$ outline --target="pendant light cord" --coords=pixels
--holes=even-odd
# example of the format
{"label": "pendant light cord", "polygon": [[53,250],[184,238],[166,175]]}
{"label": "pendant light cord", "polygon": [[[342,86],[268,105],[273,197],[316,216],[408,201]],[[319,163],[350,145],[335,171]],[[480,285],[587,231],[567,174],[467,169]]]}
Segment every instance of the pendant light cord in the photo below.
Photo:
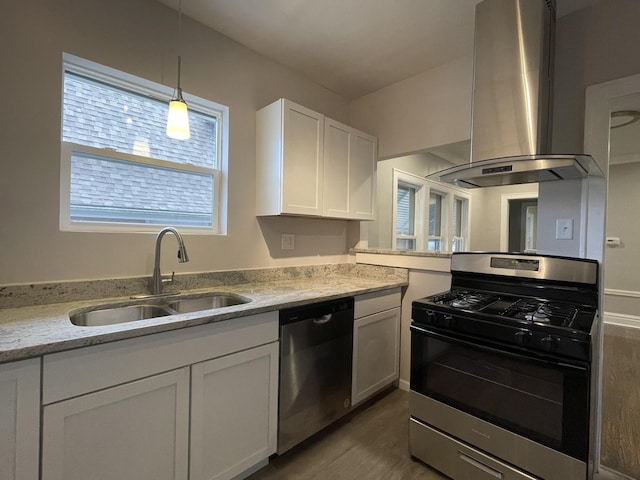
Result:
{"label": "pendant light cord", "polygon": [[178,75],[177,82],[178,98],[183,101],[182,99],[181,78],[181,61],[182,39],[181,29],[182,17],[182,0],[179,0],[178,17]]}

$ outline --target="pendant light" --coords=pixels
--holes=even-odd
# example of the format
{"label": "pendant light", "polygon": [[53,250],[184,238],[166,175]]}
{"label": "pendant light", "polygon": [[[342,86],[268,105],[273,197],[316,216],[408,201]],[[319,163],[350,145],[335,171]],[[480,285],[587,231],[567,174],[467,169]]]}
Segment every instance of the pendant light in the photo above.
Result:
{"label": "pendant light", "polygon": [[[181,80],[181,56],[178,54],[178,68],[177,87],[174,92],[174,96],[169,103],[169,109],[167,118],[166,135],[172,138],[180,140],[185,140],[190,138],[190,131],[187,105],[183,97],[180,80]],[[178,19],[178,42],[180,47],[181,32],[182,0],[179,0]]]}

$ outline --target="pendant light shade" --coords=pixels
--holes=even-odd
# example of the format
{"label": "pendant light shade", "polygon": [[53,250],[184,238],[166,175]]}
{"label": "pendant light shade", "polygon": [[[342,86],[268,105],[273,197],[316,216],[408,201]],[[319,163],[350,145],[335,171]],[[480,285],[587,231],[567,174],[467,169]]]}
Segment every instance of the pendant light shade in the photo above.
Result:
{"label": "pendant light shade", "polygon": [[166,133],[169,137],[180,140],[185,140],[190,138],[190,131],[187,104],[180,96],[179,97],[170,101],[167,120]]}
{"label": "pendant light shade", "polygon": [[[180,80],[181,78],[181,56],[178,56],[178,73],[176,93],[169,104],[169,109],[167,118],[166,135],[172,138],[180,140],[185,140],[190,138],[190,131],[187,105],[183,97]],[[179,38],[181,31],[181,14],[182,0],[179,1],[178,21],[178,32]]]}
{"label": "pendant light shade", "polygon": [[190,138],[190,131],[187,105],[183,98],[182,91],[180,84],[180,77],[181,57],[178,57],[178,80],[177,95],[170,101],[168,114],[167,118],[166,135],[172,138],[180,140],[185,140]]}

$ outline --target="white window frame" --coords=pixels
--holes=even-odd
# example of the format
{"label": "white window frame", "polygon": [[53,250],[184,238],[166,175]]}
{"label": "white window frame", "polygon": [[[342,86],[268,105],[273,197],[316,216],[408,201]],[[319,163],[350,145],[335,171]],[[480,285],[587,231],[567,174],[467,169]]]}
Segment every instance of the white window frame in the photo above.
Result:
{"label": "white window frame", "polygon": [[450,246],[451,244],[451,251],[454,252],[453,245],[457,242],[462,242],[462,249],[454,251],[467,251],[469,246],[470,215],[470,197],[468,194],[463,196],[458,193],[453,193],[452,213],[455,206],[455,202],[458,198],[463,201],[461,215],[462,218],[461,223],[461,236],[455,236],[456,227],[454,223],[454,216],[451,214],[451,220],[450,231],[452,232]]}
{"label": "white window frame", "polygon": [[[429,201],[427,204],[427,208],[426,212],[428,217],[426,222],[426,244],[425,249],[429,251],[443,251],[442,248],[438,249],[429,249],[429,241],[438,241],[442,247],[447,245],[446,239],[447,237],[449,222],[449,209],[447,208],[449,203],[450,197],[449,193],[445,191],[441,191],[439,188],[435,188],[427,183],[428,187],[428,197]],[[429,216],[429,206],[432,193],[441,196],[440,223],[440,235],[429,235],[429,223],[431,219]]]}
{"label": "white window frame", "polygon": [[[455,227],[453,223],[453,217],[454,200],[457,198],[465,201],[464,208],[464,217],[462,221],[463,245],[463,251],[467,251],[469,247],[471,195],[462,189],[426,179],[420,176],[394,168],[392,174],[393,185],[392,190],[393,199],[392,214],[392,248],[396,249],[398,239],[409,238],[415,238],[412,236],[398,235],[396,230],[397,220],[397,195],[399,183],[407,184],[416,188],[415,205],[416,218],[415,225],[416,251],[436,251],[451,252],[454,240],[460,237],[454,237]],[[441,236],[428,236],[428,227],[429,199],[432,191],[442,196],[441,227]],[[429,239],[439,239],[443,250],[428,250],[428,243]]]}
{"label": "white window frame", "polygon": [[[397,249],[397,240],[404,239],[415,240],[415,251],[425,250],[426,246],[423,233],[425,229],[424,220],[424,216],[418,213],[423,212],[425,208],[425,198],[424,179],[420,177],[404,171],[394,168],[392,176],[393,181],[392,224],[392,249]],[[397,232],[398,207],[397,202],[398,186],[401,183],[415,188],[415,204],[414,235],[399,235]]]}
{"label": "white window frame", "polygon": [[[71,159],[74,152],[103,158],[164,168],[179,172],[201,173],[213,176],[213,185],[212,226],[203,227],[187,226],[178,226],[182,234],[227,235],[229,114],[229,107],[183,92],[185,100],[191,109],[216,118],[217,137],[216,142],[216,168],[207,168],[119,152],[109,149],[95,148],[61,140],[60,200],[59,227],[61,231],[86,232],[156,233],[163,225],[131,224],[127,223],[75,221],[71,220],[70,210],[71,170]],[[64,85],[64,73],[68,71],[101,81],[109,85],[153,98],[168,103],[174,94],[174,89],[67,53],[63,53],[62,81]]]}

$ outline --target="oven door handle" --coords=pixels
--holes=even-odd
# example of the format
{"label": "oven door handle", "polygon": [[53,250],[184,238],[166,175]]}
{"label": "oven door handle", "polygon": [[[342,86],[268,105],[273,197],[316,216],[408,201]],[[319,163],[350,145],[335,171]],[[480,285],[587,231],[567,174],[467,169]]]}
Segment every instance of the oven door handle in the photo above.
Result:
{"label": "oven door handle", "polygon": [[533,354],[528,355],[501,348],[488,345],[480,338],[476,342],[432,330],[419,325],[414,322],[410,326],[411,332],[422,336],[429,336],[441,341],[460,345],[484,351],[503,356],[508,356],[515,359],[542,364],[552,365],[569,370],[576,370],[582,372],[588,372],[589,368],[588,364],[576,360],[575,363],[568,363],[564,360],[554,357],[541,357]]}

